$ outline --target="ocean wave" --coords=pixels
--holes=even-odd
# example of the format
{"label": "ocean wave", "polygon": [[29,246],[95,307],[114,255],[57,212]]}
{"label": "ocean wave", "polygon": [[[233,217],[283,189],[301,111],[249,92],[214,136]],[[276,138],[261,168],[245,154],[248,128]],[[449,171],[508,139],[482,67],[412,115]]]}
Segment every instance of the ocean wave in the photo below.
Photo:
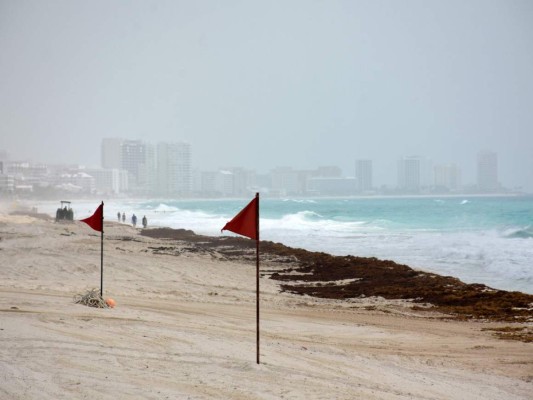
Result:
{"label": "ocean wave", "polygon": [[503,236],[506,238],[515,239],[526,239],[533,238],[533,225],[532,227],[531,225],[523,228],[512,228],[505,231]]}
{"label": "ocean wave", "polygon": [[314,200],[312,199],[284,199],[281,201],[286,202],[291,202],[305,204],[314,204],[318,203]]}
{"label": "ocean wave", "polygon": [[394,222],[390,220],[386,219],[376,219],[366,224],[370,225],[381,228],[392,228],[394,224]]}
{"label": "ocean wave", "polygon": [[290,214],[286,214],[280,218],[261,218],[261,227],[266,230],[273,231],[287,230],[288,231],[300,231],[302,234],[320,231],[327,235],[356,232],[361,230],[367,223],[366,221],[349,221],[323,218],[323,216],[313,211],[306,210]]}
{"label": "ocean wave", "polygon": [[180,210],[179,208],[167,205],[168,204],[161,203],[152,210],[155,212],[175,212]]}
{"label": "ocean wave", "polygon": [[323,218],[323,216],[316,212],[307,210],[303,210],[305,211],[300,211],[293,215],[295,215],[300,216],[306,219],[313,220],[315,220],[319,218]]}

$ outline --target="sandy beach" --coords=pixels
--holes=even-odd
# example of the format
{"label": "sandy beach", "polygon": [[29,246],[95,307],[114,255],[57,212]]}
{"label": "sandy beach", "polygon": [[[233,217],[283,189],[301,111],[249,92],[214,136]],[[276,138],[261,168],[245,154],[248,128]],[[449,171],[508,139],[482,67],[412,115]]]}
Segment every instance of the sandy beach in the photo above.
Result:
{"label": "sandy beach", "polygon": [[255,263],[247,257],[229,259],[215,250],[205,251],[198,244],[141,235],[139,229],[116,223],[105,223],[104,258],[104,297],[112,297],[118,303],[115,309],[97,309],[74,303],[74,296],[100,286],[100,235],[81,222],[64,224],[28,216],[0,214],[0,399],[397,399],[530,399],[533,392],[533,344],[517,340],[503,340],[495,334],[501,328],[531,328],[531,322],[514,323],[477,320],[457,321],[439,312],[413,309],[413,303],[405,299],[389,299],[373,296],[341,300],[314,297],[280,290],[283,282],[269,278],[272,274],[288,266],[273,259],[262,260],[261,295],[261,365],[255,363]]}

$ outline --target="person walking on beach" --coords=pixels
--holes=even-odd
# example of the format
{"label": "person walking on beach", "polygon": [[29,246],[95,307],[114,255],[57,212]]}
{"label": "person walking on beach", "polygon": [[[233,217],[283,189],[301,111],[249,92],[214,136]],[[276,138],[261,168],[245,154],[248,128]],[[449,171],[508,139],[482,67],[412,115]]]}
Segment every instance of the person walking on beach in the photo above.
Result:
{"label": "person walking on beach", "polygon": [[143,228],[146,228],[147,226],[147,220],[146,216],[143,216],[142,222]]}
{"label": "person walking on beach", "polygon": [[133,227],[136,227],[137,218],[134,213],[132,216],[132,223]]}
{"label": "person walking on beach", "polygon": [[122,221],[121,220],[121,214],[122,213],[118,212],[117,213],[118,222]]}
{"label": "person walking on beach", "polygon": [[125,214],[123,211],[122,216],[122,222],[125,223]]}

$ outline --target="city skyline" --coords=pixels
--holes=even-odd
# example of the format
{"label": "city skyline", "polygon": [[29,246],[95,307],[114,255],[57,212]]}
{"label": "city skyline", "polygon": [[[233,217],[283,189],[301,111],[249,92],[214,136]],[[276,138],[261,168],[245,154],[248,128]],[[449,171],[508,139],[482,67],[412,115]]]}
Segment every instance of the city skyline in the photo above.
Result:
{"label": "city skyline", "polygon": [[3,56],[0,60],[0,148],[8,149],[14,158],[98,166],[100,139],[119,136],[154,142],[187,141],[195,150],[193,166],[210,170],[226,164],[265,172],[277,166],[290,165],[303,170],[322,165],[338,165],[347,175],[356,159],[372,159],[375,184],[396,185],[396,160],[413,155],[424,156],[437,164],[455,164],[461,168],[463,183],[477,182],[476,154],[486,149],[498,152],[499,179],[510,187],[522,187],[533,192],[533,114],[528,110],[533,101],[533,3],[523,0],[422,2],[366,1],[314,2],[291,0],[283,3],[237,2],[136,1],[120,2],[95,1],[43,2],[0,2],[0,46]]}
{"label": "city skyline", "polygon": [[[381,159],[380,162],[369,158],[346,160],[336,160],[337,163],[330,164],[340,167],[345,177],[356,177],[357,173],[354,168],[354,164],[358,161],[370,161],[372,166],[372,181],[375,187],[385,186],[394,187],[398,185],[398,161],[407,158],[420,158],[436,166],[452,165],[458,168],[461,174],[461,183],[465,185],[477,185],[479,181],[478,171],[479,165],[479,154],[497,153],[489,149],[478,150],[473,153],[465,166],[450,159],[444,159],[434,160],[424,155],[399,155],[387,160]],[[533,193],[533,181],[526,180],[521,183],[515,180],[504,180],[506,163],[502,163],[500,155],[498,153],[498,173],[500,183],[507,188],[527,191]],[[245,168],[255,170],[259,173],[267,173],[277,168],[286,166],[302,170],[320,167],[329,164],[317,162],[316,164],[309,163],[306,167],[284,164],[272,164],[261,169],[242,165],[232,165],[231,168]],[[17,161],[48,164],[55,164],[49,160],[25,158],[15,158],[8,149],[0,149],[3,159]],[[65,164],[79,165],[85,168],[106,167],[102,162],[104,156],[101,143],[98,150],[94,152],[99,155],[96,162],[89,164],[73,161]],[[222,160],[219,164],[211,163],[214,167],[195,165],[193,155],[192,160],[192,168],[196,170],[214,170],[226,168],[229,164]],[[135,139],[126,139],[131,142],[140,142],[153,143],[149,140]],[[104,137],[102,140],[120,141],[125,139],[109,138]],[[182,141],[171,141],[166,143],[178,142],[192,144]]]}
{"label": "city skyline", "polygon": [[212,170],[203,170],[192,167],[193,150],[188,142],[160,142],[154,143],[123,138],[102,138],[100,167],[92,168],[83,166],[34,164],[26,162],[8,161],[7,152],[0,149],[0,190],[10,192],[52,186],[57,188],[73,186],[88,194],[97,193],[141,195],[157,195],[166,197],[215,196],[245,196],[249,193],[261,190],[276,196],[290,195],[317,196],[327,195],[340,196],[390,194],[440,194],[525,192],[520,188],[509,188],[499,180],[498,153],[482,151],[477,153],[476,181],[463,184],[461,167],[453,163],[435,164],[428,158],[416,156],[403,157],[397,160],[396,168],[397,180],[395,185],[374,184],[374,161],[367,159],[354,160],[353,172],[346,174],[336,165],[324,165],[309,169],[298,169],[291,166],[277,166],[265,173],[237,166],[220,166]]}

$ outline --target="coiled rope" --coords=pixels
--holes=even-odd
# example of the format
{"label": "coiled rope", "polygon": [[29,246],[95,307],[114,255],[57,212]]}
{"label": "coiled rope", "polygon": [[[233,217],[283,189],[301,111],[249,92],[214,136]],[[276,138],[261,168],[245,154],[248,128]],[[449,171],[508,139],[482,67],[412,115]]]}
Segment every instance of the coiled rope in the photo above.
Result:
{"label": "coiled rope", "polygon": [[74,296],[74,302],[77,304],[82,304],[90,307],[101,308],[109,308],[105,301],[100,294],[99,289],[91,289],[87,293],[83,295],[79,294]]}

